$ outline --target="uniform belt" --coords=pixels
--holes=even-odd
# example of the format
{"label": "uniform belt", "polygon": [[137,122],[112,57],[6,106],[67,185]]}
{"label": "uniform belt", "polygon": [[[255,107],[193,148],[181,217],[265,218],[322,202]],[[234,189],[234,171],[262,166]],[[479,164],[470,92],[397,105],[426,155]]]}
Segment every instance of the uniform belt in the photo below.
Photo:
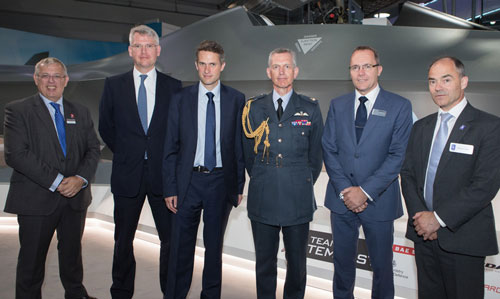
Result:
{"label": "uniform belt", "polygon": [[195,166],[197,167],[193,167],[193,171],[197,172],[208,173],[209,173],[222,170],[224,168],[220,167],[216,167],[211,171],[207,168],[203,166]]}

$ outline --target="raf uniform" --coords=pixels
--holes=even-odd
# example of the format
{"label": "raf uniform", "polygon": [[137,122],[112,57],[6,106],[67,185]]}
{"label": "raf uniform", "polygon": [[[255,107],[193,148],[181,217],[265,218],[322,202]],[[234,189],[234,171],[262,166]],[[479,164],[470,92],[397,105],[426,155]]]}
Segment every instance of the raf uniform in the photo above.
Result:
{"label": "raf uniform", "polygon": [[[316,101],[292,91],[287,105],[279,121],[273,101],[273,94],[263,95],[248,103],[244,112],[244,127],[246,136],[244,148],[246,168],[250,176],[248,195],[248,216],[252,222],[256,254],[257,294],[259,298],[273,297],[276,289],[277,257],[280,227],[282,229],[288,267],[284,293],[285,298],[302,298],[305,290],[307,236],[310,222],[316,209],[313,186],[320,173],[322,166],[322,157],[321,138],[323,130],[323,123],[320,108]],[[300,230],[303,237],[297,238],[293,231],[288,238],[288,231]],[[252,135],[261,135],[261,142],[254,142]],[[270,236],[268,227],[275,228]]]}

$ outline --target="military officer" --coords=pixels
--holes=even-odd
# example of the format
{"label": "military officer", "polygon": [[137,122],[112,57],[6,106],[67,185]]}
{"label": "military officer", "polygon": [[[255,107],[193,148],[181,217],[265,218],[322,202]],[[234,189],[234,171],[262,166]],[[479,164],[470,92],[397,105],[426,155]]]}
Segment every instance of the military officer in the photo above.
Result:
{"label": "military officer", "polygon": [[287,271],[284,289],[284,298],[303,298],[306,284],[306,254],[309,226],[316,208],[313,186],[320,173],[322,165],[321,139],[323,128],[322,117],[318,103],[314,100],[293,91],[293,82],[299,71],[296,62],[295,54],[291,49],[277,48],[269,54],[267,73],[273,84],[273,92],[248,101],[245,107],[243,116],[245,165],[250,177],[247,208],[252,228],[256,254],[257,298],[275,298],[277,274],[277,258],[280,230],[283,235],[287,265]]}

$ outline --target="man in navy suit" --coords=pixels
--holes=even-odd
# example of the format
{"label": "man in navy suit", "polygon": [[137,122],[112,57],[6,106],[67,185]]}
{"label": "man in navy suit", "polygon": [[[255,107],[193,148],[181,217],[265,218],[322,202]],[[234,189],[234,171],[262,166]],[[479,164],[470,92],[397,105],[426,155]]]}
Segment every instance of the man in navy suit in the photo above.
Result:
{"label": "man in navy suit", "polygon": [[415,123],[408,145],[405,162],[401,171],[403,193],[409,215],[406,237],[415,242],[415,254],[418,278],[418,290],[419,298],[459,299],[484,297],[484,266],[485,256],[498,254],[495,224],[491,202],[499,190],[500,184],[500,118],[481,111],[469,104],[464,92],[468,82],[463,63],[455,57],[443,57],[434,61],[429,68],[428,77],[429,90],[435,104],[439,107],[439,111],[430,115]]}
{"label": "man in navy suit", "polygon": [[377,52],[369,46],[359,46],[352,52],[349,69],[355,92],[332,99],[322,140],[325,165],[330,178],[327,188],[325,206],[331,210],[331,222],[333,237],[334,263],[335,269],[333,283],[334,298],[354,298],[353,293],[356,271],[356,256],[359,232],[359,226],[363,228],[373,273],[372,298],[394,298],[394,287],[392,267],[393,220],[403,215],[398,178],[412,125],[412,114],[410,101],[400,96],[379,88],[378,79],[382,71]]}
{"label": "man in navy suit", "polygon": [[203,209],[203,237],[205,253],[201,298],[221,298],[222,254],[223,240],[230,210],[241,202],[245,178],[242,145],[242,129],[241,116],[245,100],[245,96],[241,92],[220,83],[220,75],[225,66],[223,48],[215,41],[203,41],[197,48],[195,65],[200,79],[200,83],[182,89],[172,100],[167,120],[167,129],[163,167],[163,182],[165,201],[169,209],[175,214],[172,231],[172,240],[167,291],[165,298],[186,298],[191,285],[196,241],[201,212]]}
{"label": "man in navy suit", "polygon": [[162,164],[166,125],[166,117],[171,96],[182,87],[180,82],[156,70],[155,64],[161,50],[157,33],[149,27],[142,25],[131,29],[129,37],[130,44],[128,51],[134,62],[134,69],[126,73],[106,79],[100,106],[99,131],[103,140],[113,153],[113,160],[111,180],[111,190],[114,196],[115,244],[113,261],[111,294],[113,298],[131,298],[134,292],[135,264],[133,249],[133,242],[143,204],[147,195],[161,243],[160,256],[160,283],[163,294],[166,283],[170,240],[170,224],[171,214],[166,207],[162,195]]}

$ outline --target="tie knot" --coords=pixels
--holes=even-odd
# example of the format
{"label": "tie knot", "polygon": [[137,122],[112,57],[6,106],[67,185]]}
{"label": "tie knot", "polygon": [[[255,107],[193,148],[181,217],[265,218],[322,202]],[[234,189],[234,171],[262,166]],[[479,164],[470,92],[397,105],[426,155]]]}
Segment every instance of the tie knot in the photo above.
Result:
{"label": "tie knot", "polygon": [[207,92],[206,94],[209,100],[213,100],[214,96],[215,95],[211,92]]}
{"label": "tie knot", "polygon": [[367,97],[363,96],[362,96],[358,98],[360,99],[359,100],[361,104],[363,104],[367,101],[368,101]]}
{"label": "tie knot", "polygon": [[449,113],[441,113],[441,123],[445,123],[449,121],[449,120],[454,116]]}
{"label": "tie knot", "polygon": [[280,97],[277,101],[279,103],[277,104],[281,106],[283,101]]}
{"label": "tie knot", "polygon": [[145,79],[149,76],[148,75],[142,74],[140,75],[141,81],[141,83],[144,83]]}
{"label": "tie knot", "polygon": [[59,110],[60,105],[57,103],[52,102],[50,103],[53,108],[58,112],[60,112],[60,108]]}

